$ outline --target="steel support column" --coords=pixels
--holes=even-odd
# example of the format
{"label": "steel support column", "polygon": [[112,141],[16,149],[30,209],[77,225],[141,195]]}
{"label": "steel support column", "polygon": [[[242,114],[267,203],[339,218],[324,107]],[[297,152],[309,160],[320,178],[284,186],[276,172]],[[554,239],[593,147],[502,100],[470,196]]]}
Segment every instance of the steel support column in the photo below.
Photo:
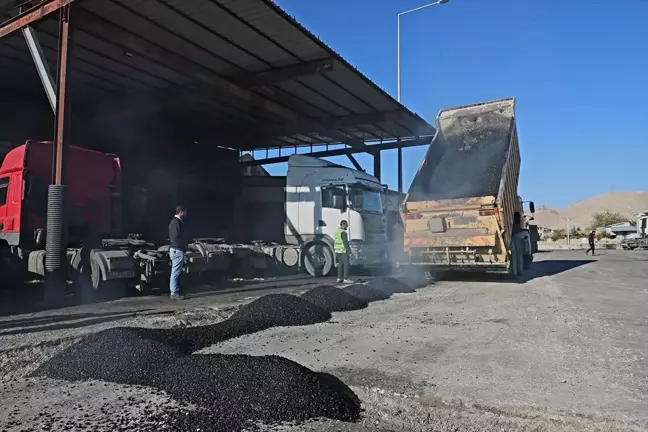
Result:
{"label": "steel support column", "polygon": [[68,72],[69,60],[70,22],[70,5],[63,7],[60,12],[59,39],[58,59],[56,108],[55,119],[55,137],[53,149],[53,172],[52,184],[59,185],[65,185],[65,156],[67,152],[67,133],[69,128],[68,111],[69,104],[67,97]]}
{"label": "steel support column", "polygon": [[381,153],[380,151],[376,151],[373,155],[374,157],[374,161],[373,174],[380,183],[381,179]]}
{"label": "steel support column", "polygon": [[403,191],[403,166],[402,151],[402,147],[398,147],[397,152],[397,157],[398,185],[399,201],[399,205]]}
{"label": "steel support column", "polygon": [[48,189],[45,268],[46,272],[45,287],[46,298],[51,301],[56,301],[65,292],[67,276],[66,272],[67,266],[66,250],[67,246],[67,207],[68,193],[65,185],[66,175],[65,169],[67,149],[69,138],[69,107],[67,95],[69,57],[70,25],[70,6],[66,5],[60,10],[57,85],[55,120],[55,135],[53,145],[52,183]]}

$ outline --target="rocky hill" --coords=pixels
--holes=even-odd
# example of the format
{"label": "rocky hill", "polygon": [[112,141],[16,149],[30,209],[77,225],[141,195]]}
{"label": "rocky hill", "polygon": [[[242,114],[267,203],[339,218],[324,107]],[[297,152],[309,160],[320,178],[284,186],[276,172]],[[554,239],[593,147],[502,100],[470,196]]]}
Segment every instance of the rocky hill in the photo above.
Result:
{"label": "rocky hill", "polygon": [[538,226],[555,229],[558,228],[565,228],[566,224],[565,219],[570,219],[570,226],[575,227],[586,228],[590,225],[593,215],[598,212],[610,211],[619,213],[627,216],[629,220],[634,220],[637,213],[648,211],[648,191],[641,191],[637,192],[613,192],[595,196],[581,201],[576,202],[565,208],[561,209],[553,209],[546,206],[537,206],[535,217]]}

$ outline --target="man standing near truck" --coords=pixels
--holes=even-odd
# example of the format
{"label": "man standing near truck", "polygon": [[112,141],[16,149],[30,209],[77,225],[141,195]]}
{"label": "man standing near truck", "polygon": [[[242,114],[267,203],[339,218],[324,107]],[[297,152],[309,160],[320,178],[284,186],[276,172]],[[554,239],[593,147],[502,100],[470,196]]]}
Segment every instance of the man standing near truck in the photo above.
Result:
{"label": "man standing near truck", "polygon": [[353,283],[348,278],[350,263],[349,258],[351,254],[351,249],[349,245],[347,231],[348,227],[348,223],[346,220],[342,220],[339,227],[334,236],[334,249],[336,256],[338,266],[337,271],[337,283]]}
{"label": "man standing near truck", "polygon": [[586,255],[588,255],[589,251],[591,250],[593,257],[595,254],[595,237],[596,231],[594,230],[592,230],[588,236],[589,249],[586,251]]}
{"label": "man standing near truck", "polygon": [[187,209],[183,205],[178,205],[174,216],[169,225],[170,258],[171,262],[170,289],[170,299],[182,299],[186,298],[180,292],[180,277],[183,269],[185,253],[188,247],[188,243],[185,226],[185,221],[187,213]]}

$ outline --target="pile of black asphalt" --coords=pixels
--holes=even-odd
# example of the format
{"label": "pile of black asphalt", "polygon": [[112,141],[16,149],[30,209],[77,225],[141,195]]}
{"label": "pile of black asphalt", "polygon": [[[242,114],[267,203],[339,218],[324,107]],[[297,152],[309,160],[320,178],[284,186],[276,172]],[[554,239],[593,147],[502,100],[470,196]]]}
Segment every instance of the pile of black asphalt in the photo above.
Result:
{"label": "pile of black asphalt", "polygon": [[390,295],[400,293],[411,293],[415,292],[415,288],[405,283],[400,280],[393,277],[381,277],[370,280],[367,285],[372,288],[382,291]]}
{"label": "pile of black asphalt", "polygon": [[301,298],[325,310],[330,312],[349,311],[362,309],[368,307],[368,302],[365,300],[352,295],[341,289],[328,285],[320,285],[302,294]]}
{"label": "pile of black asphalt", "polygon": [[373,302],[378,301],[385,300],[389,299],[391,295],[381,290],[376,289],[364,284],[354,284],[343,288],[344,291],[353,296],[363,300],[367,302]]}
{"label": "pile of black asphalt", "polygon": [[[256,423],[273,424],[323,417],[343,421],[357,421],[361,411],[360,401],[346,385],[332,375],[312,371],[288,359],[276,356],[218,355],[191,354],[206,347],[229,339],[275,327],[308,325],[328,321],[332,312],[365,308],[369,302],[388,299],[392,293],[415,291],[394,278],[382,278],[368,285],[355,284],[343,289],[323,285],[304,293],[301,297],[285,294],[266,295],[242,307],[227,320],[213,325],[174,329],[159,329],[128,327],[108,329],[88,336],[62,351],[41,365],[32,375],[72,381],[98,380],[122,384],[147,386],[165,393],[185,405],[165,413],[163,417],[144,419],[139,430],[155,430],[162,427],[177,431],[237,431],[253,428]],[[115,430],[122,430],[123,422],[115,422]]]}

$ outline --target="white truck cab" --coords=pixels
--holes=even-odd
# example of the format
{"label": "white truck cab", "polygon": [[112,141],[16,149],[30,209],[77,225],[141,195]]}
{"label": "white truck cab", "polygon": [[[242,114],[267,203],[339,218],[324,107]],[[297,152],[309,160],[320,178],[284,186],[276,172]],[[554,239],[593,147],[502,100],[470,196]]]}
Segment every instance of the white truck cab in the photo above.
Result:
{"label": "white truck cab", "polygon": [[387,261],[386,246],[386,222],[382,197],[384,186],[374,177],[363,172],[305,155],[294,155],[289,158],[286,185],[286,209],[285,237],[288,244],[301,246],[304,266],[308,272],[314,275],[327,275],[335,265],[335,256],[333,252],[334,234],[343,219],[347,221],[349,242],[352,250],[351,265],[368,267],[384,265]]}

